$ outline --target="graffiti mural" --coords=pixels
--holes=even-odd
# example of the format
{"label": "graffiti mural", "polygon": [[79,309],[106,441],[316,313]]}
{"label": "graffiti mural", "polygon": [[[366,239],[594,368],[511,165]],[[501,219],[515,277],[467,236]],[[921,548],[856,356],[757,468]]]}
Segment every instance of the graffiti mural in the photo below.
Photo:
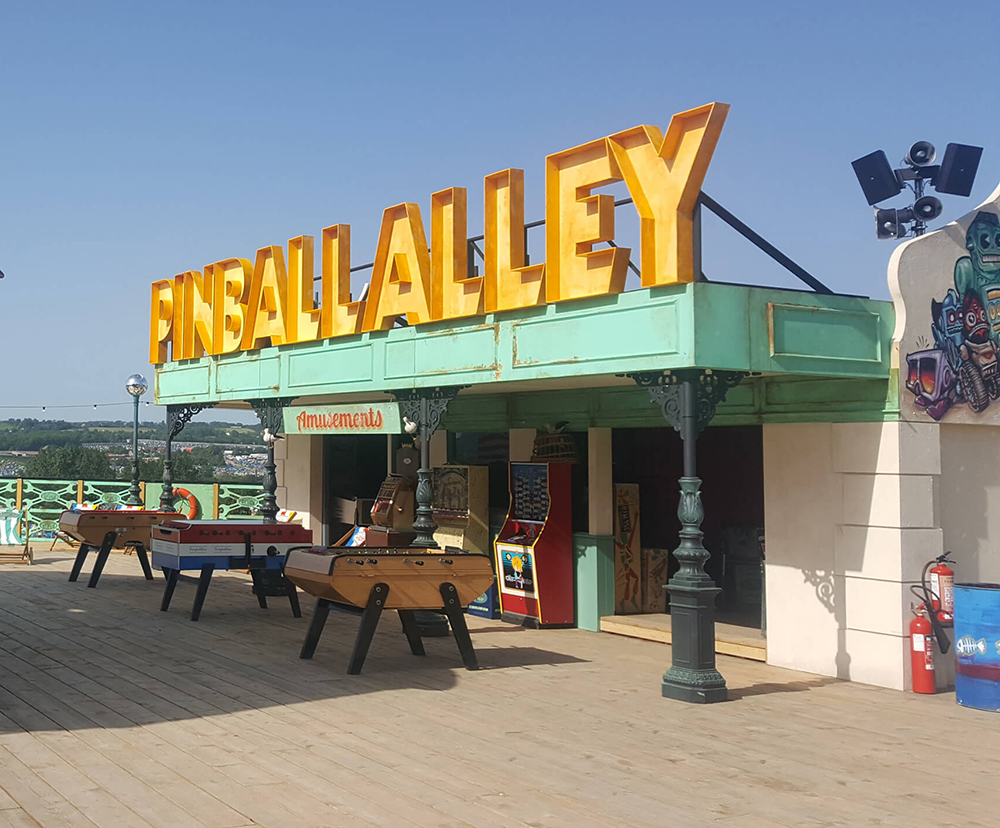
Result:
{"label": "graffiti mural", "polygon": [[977,416],[981,414],[1000,398],[1000,253],[1000,218],[993,212],[978,210],[964,233],[964,252],[954,260],[952,284],[948,286],[943,296],[930,298],[930,337],[917,335],[915,342],[916,350],[906,350],[905,363],[900,365],[901,373],[905,371],[905,388],[911,394],[915,408],[938,422],[961,405]]}

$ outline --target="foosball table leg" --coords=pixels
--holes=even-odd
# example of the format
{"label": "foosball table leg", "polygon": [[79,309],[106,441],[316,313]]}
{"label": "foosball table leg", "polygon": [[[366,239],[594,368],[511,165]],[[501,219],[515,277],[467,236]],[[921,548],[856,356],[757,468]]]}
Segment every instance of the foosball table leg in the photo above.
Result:
{"label": "foosball table leg", "polygon": [[253,585],[253,591],[257,598],[259,605],[262,609],[267,609],[267,604],[266,597],[264,593],[264,586],[261,581],[256,570],[251,569],[250,572],[251,578]]}
{"label": "foosball table leg", "polygon": [[419,629],[412,610],[397,610],[401,622],[402,628],[407,639],[412,653],[419,656],[425,655],[425,650],[420,635]]}
{"label": "foosball table leg", "polygon": [[190,620],[195,621],[199,619],[207,593],[215,566],[214,564],[204,564],[201,570]]}
{"label": "foosball table leg", "polygon": [[97,556],[94,569],[87,584],[88,588],[96,588],[117,536],[117,532],[111,531],[106,534]]}
{"label": "foosball table leg", "polygon": [[81,542],[69,577],[69,581],[73,582],[77,581],[90,548],[88,544]]}
{"label": "foosball table leg", "polygon": [[146,580],[153,580],[153,576],[147,551],[143,543],[137,543],[133,545],[141,566]]}
{"label": "foosball table leg", "polygon": [[296,585],[286,578],[284,580],[288,592],[287,593],[294,618],[301,618],[302,616]]}
{"label": "foosball table leg", "polygon": [[349,675],[356,675],[360,673],[380,618],[389,590],[388,584],[377,583],[371,589],[368,601],[361,618],[361,622],[347,671]]}
{"label": "foosball table leg", "polygon": [[451,625],[453,634],[465,666],[469,670],[479,670],[478,663],[456,588],[450,583],[442,583],[439,588],[444,602],[444,611]]}
{"label": "foosball table leg", "polygon": [[162,569],[166,582],[160,608],[161,611],[167,611],[169,607],[179,576],[179,570],[163,567]]}
{"label": "foosball table leg", "polygon": [[310,625],[300,653],[300,659],[309,659],[313,656],[320,637],[329,613],[331,602],[321,598],[317,600]]}

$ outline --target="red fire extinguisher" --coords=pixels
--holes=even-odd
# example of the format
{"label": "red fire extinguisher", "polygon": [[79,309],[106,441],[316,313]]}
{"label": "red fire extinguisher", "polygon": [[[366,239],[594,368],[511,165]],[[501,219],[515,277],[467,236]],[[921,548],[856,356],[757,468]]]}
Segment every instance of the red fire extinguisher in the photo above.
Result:
{"label": "red fire extinguisher", "polygon": [[931,563],[937,564],[929,569],[931,598],[932,606],[937,615],[937,619],[943,624],[952,625],[954,618],[954,570],[947,565],[954,562],[948,558],[948,552],[925,565],[923,579],[926,583],[926,575]]}
{"label": "red fire extinguisher", "polygon": [[910,638],[912,681],[914,693],[934,694],[936,690],[933,649],[934,639],[943,655],[951,648],[943,626],[952,624],[954,608],[954,571],[946,564],[953,563],[948,557],[948,552],[924,565],[920,584],[911,586],[911,590],[922,602],[913,610],[915,616],[910,625]]}
{"label": "red fire extinguisher", "polygon": [[923,613],[924,607],[922,606],[915,611],[915,616],[911,622],[909,627],[911,651],[912,684],[914,693],[934,694],[936,690],[933,650],[933,632],[931,623]]}

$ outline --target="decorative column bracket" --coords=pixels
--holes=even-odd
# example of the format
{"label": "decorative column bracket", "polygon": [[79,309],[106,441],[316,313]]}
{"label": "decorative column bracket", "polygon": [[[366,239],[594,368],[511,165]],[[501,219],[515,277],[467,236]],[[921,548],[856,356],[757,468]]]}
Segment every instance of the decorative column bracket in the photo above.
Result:
{"label": "decorative column bracket", "polygon": [[712,703],[728,699],[725,680],[715,667],[715,636],[714,603],[720,590],[703,569],[711,554],[704,548],[701,527],[704,516],[700,493],[701,480],[696,474],[696,442],[698,434],[707,427],[730,389],[738,385],[749,372],[684,369],[676,371],[625,374],[639,386],[649,389],[652,402],[660,406],[665,418],[681,436],[683,443],[683,474],[679,481],[680,491],[678,515],[681,524],[679,547],[673,552],[680,565],[679,570],[666,586],[670,599],[672,638],[672,665],[663,676],[661,690],[664,697],[696,703]]}
{"label": "decorative column bracket", "polygon": [[681,390],[685,381],[692,381],[696,390],[696,436],[704,430],[715,416],[717,406],[724,400],[730,390],[740,384],[750,372],[736,371],[717,371],[710,369],[683,369],[658,372],[638,372],[621,375],[633,380],[639,387],[648,388],[652,402],[660,406],[664,417],[676,431],[681,432]]}
{"label": "decorative column bracket", "polygon": [[192,418],[204,410],[215,407],[218,403],[212,402],[189,405],[168,405],[166,419],[167,431],[162,482],[162,488],[159,507],[160,511],[175,512],[174,507],[172,469],[172,443]]}
{"label": "decorative column bracket", "polygon": [[283,411],[295,398],[276,397],[248,400],[262,426],[264,442],[267,450],[263,487],[264,493],[261,509],[264,523],[275,523],[278,510],[276,499],[277,484],[274,451],[274,444],[283,428]]}
{"label": "decorative column bracket", "polygon": [[[440,426],[441,419],[449,404],[465,386],[441,386],[430,388],[415,388],[388,392],[398,401],[403,418],[414,426],[420,437],[420,467],[417,472],[418,482],[415,495],[416,503],[416,513],[413,526],[417,536],[411,544],[416,547],[438,548],[433,536],[437,527],[433,519],[432,506],[434,494],[429,452],[431,438]],[[408,434],[411,426],[407,424]]]}

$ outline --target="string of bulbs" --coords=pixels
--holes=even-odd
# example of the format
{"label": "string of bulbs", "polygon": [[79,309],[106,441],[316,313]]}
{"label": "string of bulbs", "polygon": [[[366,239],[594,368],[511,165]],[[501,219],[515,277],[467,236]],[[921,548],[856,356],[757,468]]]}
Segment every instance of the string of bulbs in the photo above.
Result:
{"label": "string of bulbs", "polygon": [[[132,402],[109,402],[111,403],[89,404],[51,405],[0,405],[0,410],[35,410],[39,409],[42,411],[52,410],[81,409],[91,408],[93,410],[100,408],[104,408],[120,406],[133,406]],[[144,401],[144,405],[148,407],[152,404],[148,401]]]}

